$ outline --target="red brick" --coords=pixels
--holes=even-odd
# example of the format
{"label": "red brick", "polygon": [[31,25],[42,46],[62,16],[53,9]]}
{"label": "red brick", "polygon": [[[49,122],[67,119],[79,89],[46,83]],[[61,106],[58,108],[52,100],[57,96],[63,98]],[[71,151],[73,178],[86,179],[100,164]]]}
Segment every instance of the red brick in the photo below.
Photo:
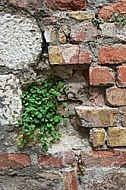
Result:
{"label": "red brick", "polygon": [[122,166],[126,164],[126,150],[101,150],[97,151],[82,151],[81,154],[81,158],[83,163],[85,167],[89,168],[90,167],[118,167]]}
{"label": "red brick", "polygon": [[30,159],[28,155],[22,154],[12,154],[4,153],[0,153],[0,168],[1,170],[10,168],[15,169],[23,168],[29,166],[30,166]]}
{"label": "red brick", "polygon": [[82,10],[86,9],[87,5],[86,0],[66,0],[68,1],[64,0],[46,0],[47,6],[51,9],[55,11],[58,10],[64,11],[67,10],[71,10],[75,11],[78,10]]}
{"label": "red brick", "polygon": [[115,12],[125,13],[126,15],[126,2],[124,1],[125,2],[120,2],[111,4],[104,6],[99,10],[98,17],[104,19],[105,21],[109,21],[112,16]]}
{"label": "red brick", "polygon": [[102,67],[98,66],[100,67],[91,67],[89,71],[90,81],[90,85],[95,85],[93,86],[102,85],[110,85],[114,84],[115,80],[113,71],[111,71],[113,70],[107,67]]}
{"label": "red brick", "polygon": [[115,87],[111,87],[111,88],[106,89],[106,102],[108,105],[115,106],[125,106],[126,104],[126,95],[125,97],[126,93],[126,89],[122,88]]}
{"label": "red brick", "polygon": [[38,158],[38,163],[41,168],[46,169],[59,168],[66,167],[66,166],[71,164],[73,163],[75,159],[75,155],[74,152],[70,151],[66,152],[59,153],[58,155],[39,155]]}
{"label": "red brick", "polygon": [[93,24],[81,23],[77,23],[79,24],[73,25],[71,27],[70,40],[74,42],[83,42],[92,41],[96,38],[97,34],[97,29],[94,25],[93,27]]}
{"label": "red brick", "polygon": [[42,1],[40,0],[24,0],[26,1],[22,0],[9,0],[9,3],[13,5],[21,8],[32,9],[33,9],[33,10],[38,8],[43,7]]}
{"label": "red brick", "polygon": [[76,174],[74,170],[70,170],[72,171],[66,171],[62,174],[64,174],[64,188],[65,186],[64,190],[78,190],[78,184]]}
{"label": "red brick", "polygon": [[117,64],[121,63],[126,62],[126,45],[117,45],[119,46],[115,45],[117,46],[104,47],[100,47],[99,50],[99,62],[102,64]]}
{"label": "red brick", "polygon": [[102,107],[98,107],[82,106],[77,106],[79,107],[75,107],[76,115],[76,120],[78,125],[82,127],[92,128],[97,127],[107,127],[111,126],[111,127],[116,125],[117,116],[118,114],[118,109],[116,108]]}
{"label": "red brick", "polygon": [[63,159],[61,155],[57,156],[50,156],[52,155],[48,156],[44,155],[39,155],[38,159],[38,163],[41,168],[44,169],[58,168],[62,168],[63,167],[62,160]]}
{"label": "red brick", "polygon": [[119,66],[118,68],[117,66],[117,70],[118,76],[117,74],[118,79],[117,77],[118,81],[118,86],[126,87],[126,66]]}

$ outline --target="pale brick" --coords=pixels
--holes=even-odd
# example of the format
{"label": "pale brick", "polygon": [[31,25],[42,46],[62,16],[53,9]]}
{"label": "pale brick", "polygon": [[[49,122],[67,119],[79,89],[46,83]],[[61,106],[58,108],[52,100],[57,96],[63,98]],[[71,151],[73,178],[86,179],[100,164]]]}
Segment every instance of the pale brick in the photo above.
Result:
{"label": "pale brick", "polygon": [[99,48],[99,54],[98,52],[99,56],[98,54],[100,64],[117,64],[126,62],[126,45],[115,45],[117,46],[102,47]]}
{"label": "pale brick", "polygon": [[120,27],[116,25],[114,24],[116,23],[103,23],[105,24],[100,24],[101,34],[102,37],[108,37],[106,38],[110,37],[114,39],[114,40],[117,39],[122,41],[126,41],[126,26]]}
{"label": "pale brick", "polygon": [[126,104],[126,95],[125,97],[126,93],[126,89],[122,88],[115,87],[111,87],[111,88],[106,89],[106,102],[108,105],[115,106],[125,106]]}
{"label": "pale brick", "polygon": [[114,108],[95,107],[83,106],[79,106],[75,108],[76,114],[77,123],[79,126],[91,128],[96,127],[107,127],[111,126],[111,127],[116,125],[117,116],[118,112],[118,109]]}
{"label": "pale brick", "polygon": [[115,147],[126,146],[126,128],[120,127],[111,127],[113,128],[109,128],[108,131],[108,139],[107,143],[109,147]]}
{"label": "pale brick", "polygon": [[106,138],[104,137],[106,137],[105,130],[103,129],[96,129],[94,128],[90,130],[90,142],[91,142],[93,147],[95,148],[96,147],[100,147],[104,145],[105,143]]}
{"label": "pale brick", "polygon": [[122,113],[122,126],[125,127],[126,127],[126,107],[125,107],[121,109]]}
{"label": "pale brick", "polygon": [[110,85],[114,84],[115,80],[113,71],[111,71],[113,70],[107,67],[102,67],[98,66],[100,67],[90,67],[89,74],[90,81],[90,85],[95,85],[93,86],[102,85]]}
{"label": "pale brick", "polygon": [[71,25],[71,27],[70,40],[76,42],[81,42],[94,41],[95,37],[96,39],[97,33],[97,29],[94,25],[93,27],[93,24],[83,23],[79,23],[75,25]]}
{"label": "pale brick", "polygon": [[75,11],[73,12],[69,12],[67,15],[71,18],[78,20],[78,21],[91,20],[95,17],[95,14],[90,12],[84,11]]}
{"label": "pale brick", "polygon": [[83,46],[75,45],[70,45],[66,44],[68,45],[53,46],[49,46],[49,56],[50,64],[80,64],[87,64],[91,63],[92,57],[92,53],[88,50],[86,50]]}

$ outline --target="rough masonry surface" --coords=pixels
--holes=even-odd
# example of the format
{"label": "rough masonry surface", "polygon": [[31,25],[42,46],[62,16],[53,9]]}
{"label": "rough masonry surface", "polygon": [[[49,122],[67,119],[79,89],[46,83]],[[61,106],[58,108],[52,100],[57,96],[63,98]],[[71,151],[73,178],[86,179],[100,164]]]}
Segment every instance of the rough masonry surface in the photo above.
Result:
{"label": "rough masonry surface", "polygon": [[1,13],[0,16],[0,66],[4,66],[8,68],[16,70],[17,69],[27,68],[29,64],[33,64],[34,63],[41,52],[41,45],[42,41],[41,32],[39,28],[35,19],[31,17],[31,18],[26,17],[17,15],[12,15],[9,13]]}

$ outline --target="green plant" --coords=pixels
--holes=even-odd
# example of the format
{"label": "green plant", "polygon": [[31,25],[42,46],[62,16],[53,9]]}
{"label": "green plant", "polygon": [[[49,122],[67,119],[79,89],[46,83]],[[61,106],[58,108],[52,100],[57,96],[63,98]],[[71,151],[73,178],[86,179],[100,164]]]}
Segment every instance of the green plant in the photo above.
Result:
{"label": "green plant", "polygon": [[102,19],[98,17],[95,17],[92,21],[95,26],[99,27],[100,24],[104,24],[105,21]]}
{"label": "green plant", "polygon": [[57,97],[61,95],[61,93],[65,90],[63,82],[57,82],[57,81],[53,79],[48,82],[42,82],[40,81],[35,84],[31,86],[26,90],[22,96],[22,99],[23,107],[21,116],[16,125],[20,130],[17,140],[19,147],[23,147],[31,142],[31,141],[36,142],[40,142],[42,147],[42,151],[45,152],[47,151],[49,147],[51,147],[53,143],[59,140],[60,140],[61,135],[59,132],[59,127],[58,123],[63,122],[63,119],[61,115],[58,111],[58,106]]}
{"label": "green plant", "polygon": [[110,20],[110,22],[114,22],[115,25],[120,25],[124,26],[126,24],[126,20],[125,16],[124,16],[120,13],[119,12],[115,12],[112,16]]}

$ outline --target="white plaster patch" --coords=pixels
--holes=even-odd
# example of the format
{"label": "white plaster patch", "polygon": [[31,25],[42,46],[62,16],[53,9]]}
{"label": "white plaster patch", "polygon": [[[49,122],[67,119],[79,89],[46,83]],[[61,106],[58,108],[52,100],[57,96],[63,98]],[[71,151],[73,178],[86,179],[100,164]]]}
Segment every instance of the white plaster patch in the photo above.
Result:
{"label": "white plaster patch", "polygon": [[42,41],[41,32],[34,18],[28,18],[24,16],[18,15],[12,15],[8,13],[1,13],[0,16],[0,66],[5,66],[9,68],[14,70],[18,69],[27,68],[29,64],[33,64],[36,60],[41,51],[41,47]]}
{"label": "white plaster patch", "polygon": [[12,74],[7,74],[9,75],[0,75],[0,125],[12,124],[15,123],[20,114],[22,107],[22,103],[21,98],[22,92],[20,87],[19,80],[16,76]]}

